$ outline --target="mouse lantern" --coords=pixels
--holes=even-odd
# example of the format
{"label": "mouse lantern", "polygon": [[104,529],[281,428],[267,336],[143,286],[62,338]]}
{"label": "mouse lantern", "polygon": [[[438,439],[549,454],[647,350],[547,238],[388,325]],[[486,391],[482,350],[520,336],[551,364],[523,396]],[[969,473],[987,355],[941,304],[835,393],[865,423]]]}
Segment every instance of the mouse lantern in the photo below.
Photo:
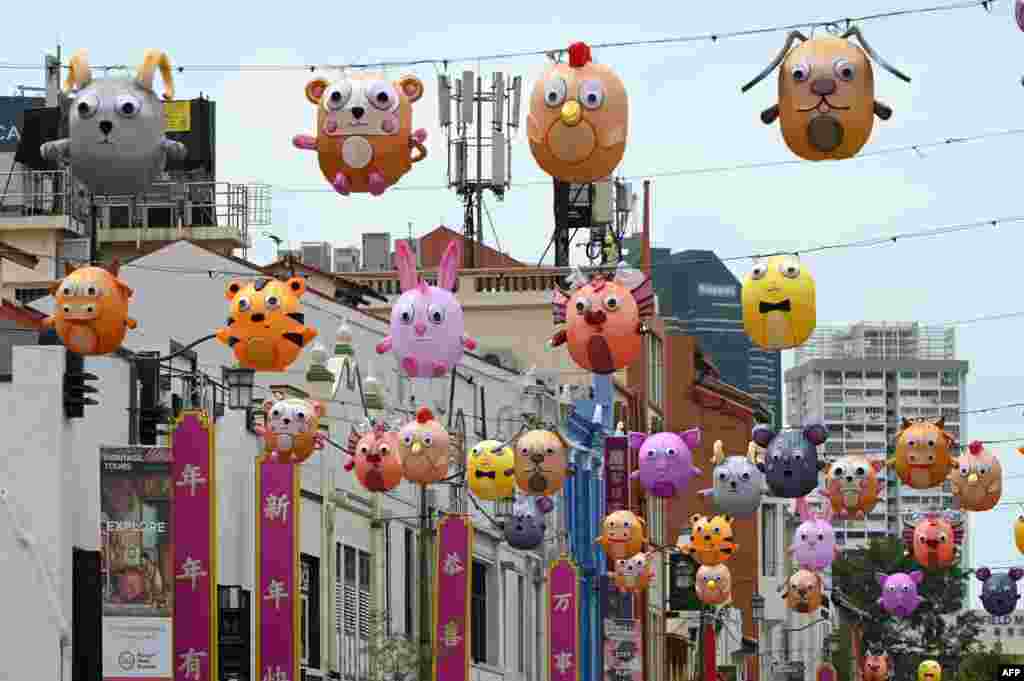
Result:
{"label": "mouse lantern", "polygon": [[766,350],[779,350],[795,348],[806,342],[816,328],[816,301],[815,282],[809,270],[794,256],[772,256],[755,264],[742,283],[741,300],[744,330],[754,344]]}
{"label": "mouse lantern", "polygon": [[668,498],[681,494],[688,486],[690,481],[701,474],[701,470],[693,466],[694,450],[700,445],[702,433],[701,428],[694,428],[681,433],[662,432],[649,435],[635,431],[629,434],[629,448],[639,450],[638,456],[639,462],[638,470],[633,473],[631,477],[640,481],[647,493],[655,497]]}
{"label": "mouse lantern", "polygon": [[1001,497],[1003,472],[999,459],[979,441],[972,441],[965,452],[955,460],[956,467],[949,474],[953,495],[959,499],[961,510],[980,512],[991,510],[997,505]]}
{"label": "mouse lantern", "polygon": [[589,45],[577,41],[568,48],[569,61],[551,64],[537,81],[530,96],[527,130],[531,152],[542,170],[565,183],[588,184],[609,177],[623,158],[627,140],[629,104],[625,87],[618,75],[609,67],[592,61]]}
{"label": "mouse lantern", "polygon": [[416,412],[415,419],[403,426],[398,434],[398,447],[406,479],[415,484],[426,485],[439,482],[448,475],[450,456],[449,450],[450,436],[443,426],[436,420],[430,409],[423,407]]}
{"label": "mouse lantern", "polygon": [[946,432],[944,416],[934,421],[928,420],[911,421],[904,418],[896,437],[895,455],[888,463],[895,466],[896,472],[902,483],[916,489],[925,490],[941,485],[958,466],[954,453],[956,445],[953,436]]}
{"label": "mouse lantern", "polygon": [[985,566],[975,571],[975,576],[983,584],[980,598],[984,608],[989,614],[999,617],[1004,617],[1011,614],[1016,608],[1021,596],[1017,583],[1024,577],[1024,569],[1014,567],[1005,572],[994,572]]}
{"label": "mouse lantern", "polygon": [[723,442],[717,439],[713,446],[713,455],[712,462],[715,466],[713,473],[713,487],[699,491],[700,495],[711,497],[712,503],[717,511],[737,517],[752,515],[760,507],[764,477],[757,465],[758,459],[757,445],[750,441],[746,456],[736,455],[726,456]]}
{"label": "mouse lantern", "polygon": [[646,590],[655,576],[655,569],[652,554],[640,552],[627,559],[619,559],[615,561],[615,569],[609,575],[618,590],[625,593],[640,593]]}
{"label": "mouse lantern", "polygon": [[482,500],[494,501],[513,497],[515,488],[515,452],[511,447],[495,440],[485,440],[474,446],[468,453],[467,460],[466,478],[470,489],[476,497]]}
{"label": "mouse lantern", "polygon": [[573,467],[568,461],[570,444],[558,431],[535,429],[521,434],[515,440],[513,446],[515,454],[515,478],[518,488],[525,494],[533,496],[551,496],[561,490],[566,477],[573,474]]}
{"label": "mouse lantern", "polygon": [[567,344],[571,358],[579,367],[599,375],[611,374],[629,365],[641,355],[642,337],[646,329],[641,319],[654,313],[654,292],[650,278],[620,262],[613,278],[598,272],[587,279],[578,268],[570,277],[571,289],[568,296],[556,287],[553,293],[554,323],[567,325],[555,334],[549,342],[551,347]]}
{"label": "mouse lantern", "polygon": [[320,420],[324,413],[323,405],[318,401],[286,397],[284,393],[274,392],[274,399],[265,401],[263,407],[265,424],[255,426],[255,431],[263,437],[266,451],[270,456],[271,461],[286,463],[301,463],[310,457],[314,451],[323,449],[326,437],[319,427]]}
{"label": "mouse lantern", "polygon": [[964,535],[963,515],[956,511],[933,511],[924,513],[908,513],[903,518],[903,538],[908,552],[918,564],[927,569],[944,569],[953,565],[959,557]]}
{"label": "mouse lantern", "polygon": [[1024,0],[1015,0],[1014,7],[1015,20],[1018,27],[1021,31],[1024,31]]}
{"label": "mouse lantern", "polygon": [[317,331],[305,325],[300,299],[307,289],[303,277],[293,277],[285,281],[263,278],[247,284],[239,281],[230,282],[225,295],[231,306],[226,326],[216,332],[216,339],[231,348],[240,366],[258,371],[284,372],[296,360],[301,352],[317,335]]}
{"label": "mouse lantern", "polygon": [[423,145],[428,134],[422,128],[412,132],[413,104],[421,98],[424,92],[423,84],[416,76],[408,75],[397,81],[390,81],[377,74],[349,72],[332,82],[322,78],[314,78],[305,87],[306,98],[316,109],[316,136],[296,135],[292,141],[296,148],[316,152],[321,170],[325,178],[339,194],[364,193],[379,196],[408,173],[413,165],[425,159],[428,153]]}
{"label": "mouse lantern", "polygon": [[53,314],[44,320],[44,326],[53,328],[67,349],[84,356],[111,354],[121,347],[128,330],[136,328],[136,321],[128,316],[128,308],[133,292],[118,276],[118,264],[116,260],[109,267],[87,266],[75,269],[66,265],[66,277],[50,290],[55,298]]}
{"label": "mouse lantern", "polygon": [[594,541],[601,546],[610,562],[627,559],[641,552],[648,541],[645,521],[630,511],[620,510],[607,515],[602,522],[602,534]]}
{"label": "mouse lantern", "polygon": [[[144,53],[143,60],[133,76],[112,75],[94,79],[86,50],[81,50],[71,57],[64,89],[69,94],[68,123],[69,137],[42,144],[40,154],[45,160],[69,163],[75,178],[83,183],[92,193],[102,195],[133,196],[145,191],[164,173],[167,160],[182,161],[188,156],[185,145],[165,137],[166,121],[164,102],[173,99],[174,89],[171,64],[166,54],[151,48]],[[161,70],[165,89],[162,99],[153,89],[156,68]]]}
{"label": "mouse lantern", "polygon": [[857,27],[851,27],[839,35],[825,35],[809,39],[798,31],[790,32],[781,51],[765,70],[741,89],[746,92],[768,76],[779,66],[778,101],[761,113],[761,121],[768,126],[778,120],[786,144],[795,155],[809,161],[846,159],[855,156],[869,140],[876,116],[885,121],[891,117],[892,109],[876,99],[872,60],[899,79],[909,83],[910,78],[886,62],[870,47]]}
{"label": "mouse lantern", "polygon": [[696,575],[696,584],[695,589],[699,600],[706,605],[723,605],[731,599],[731,591],[732,579],[730,570],[724,563],[713,566],[702,565],[698,569]]}
{"label": "mouse lantern", "polygon": [[794,499],[808,495],[817,487],[819,473],[828,463],[817,455],[817,447],[827,440],[828,432],[823,424],[815,423],[799,428],[788,428],[778,432],[761,423],[752,429],[752,442],[766,450],[758,466],[764,474],[768,488],[774,496]]}
{"label": "mouse lantern", "polygon": [[345,465],[346,470],[352,470],[360,484],[369,492],[384,492],[396,489],[403,477],[403,467],[398,445],[398,434],[381,424],[374,424],[365,429],[353,427],[348,444],[348,452],[352,458]]}

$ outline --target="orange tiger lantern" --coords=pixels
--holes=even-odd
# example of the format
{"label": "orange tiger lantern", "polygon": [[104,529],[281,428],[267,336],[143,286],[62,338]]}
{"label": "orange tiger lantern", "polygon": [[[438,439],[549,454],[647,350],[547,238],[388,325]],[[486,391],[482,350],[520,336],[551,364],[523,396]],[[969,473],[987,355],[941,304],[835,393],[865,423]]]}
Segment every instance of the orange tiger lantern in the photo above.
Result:
{"label": "orange tiger lantern", "polygon": [[944,417],[932,422],[923,420],[913,422],[904,418],[896,439],[895,457],[888,461],[889,465],[895,465],[897,475],[903,483],[915,489],[929,489],[943,484],[951,471],[956,469],[957,465],[953,455],[955,444],[954,438],[944,430]]}
{"label": "orange tiger lantern", "polygon": [[602,523],[602,534],[594,541],[601,546],[609,561],[624,560],[641,552],[648,539],[646,535],[646,526],[644,520],[630,511],[620,510],[607,515]]}
{"label": "orange tiger lantern", "polygon": [[54,328],[65,346],[70,350],[81,355],[103,355],[112,353],[121,347],[128,329],[136,329],[136,321],[128,316],[128,307],[133,291],[117,277],[119,266],[116,260],[108,268],[89,266],[76,269],[66,265],[66,277],[50,290],[55,296],[55,313],[44,320],[45,326]]}
{"label": "orange tiger lantern", "polygon": [[907,514],[904,518],[903,538],[908,552],[921,567],[932,569],[942,569],[950,567],[958,560],[964,535],[963,516],[957,511],[934,511],[922,514],[918,513]]}
{"label": "orange tiger lantern", "polygon": [[691,542],[683,544],[681,535],[676,547],[685,555],[689,556],[702,565],[711,566],[722,564],[731,558],[738,549],[738,544],[734,540],[734,534],[732,526],[733,517],[726,515],[718,515],[711,517],[700,514],[693,514],[690,519],[691,525]]}

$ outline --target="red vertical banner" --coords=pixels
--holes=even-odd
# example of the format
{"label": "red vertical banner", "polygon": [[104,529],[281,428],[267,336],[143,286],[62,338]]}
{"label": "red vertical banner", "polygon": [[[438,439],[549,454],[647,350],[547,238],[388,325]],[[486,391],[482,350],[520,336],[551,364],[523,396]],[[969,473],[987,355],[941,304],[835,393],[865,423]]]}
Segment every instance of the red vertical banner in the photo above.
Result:
{"label": "red vertical banner", "polygon": [[433,681],[470,681],[470,639],[472,568],[474,530],[470,517],[463,515],[446,515],[439,523],[436,549],[435,564],[433,623],[434,648]]}
{"label": "red vertical banner", "polygon": [[215,439],[213,426],[206,412],[189,410],[181,413],[170,435],[172,458],[171,468],[173,484],[172,493],[174,594],[173,621],[174,681],[214,681],[218,678],[217,647],[218,638],[217,579],[217,529]]}
{"label": "red vertical banner", "polygon": [[629,509],[630,473],[629,460],[628,441],[626,437],[608,437],[605,441],[605,454],[604,458],[605,476],[606,512],[611,513],[616,511]]}
{"label": "red vertical banner", "polygon": [[256,569],[255,582],[259,590],[256,599],[256,678],[260,681],[300,681],[300,580],[299,525],[301,468],[293,464],[267,462],[263,456],[256,464]]}
{"label": "red vertical banner", "polygon": [[703,640],[703,681],[718,681],[717,664],[716,634],[714,623],[706,623],[702,632]]}
{"label": "red vertical banner", "polygon": [[570,557],[564,555],[549,564],[547,576],[548,681],[579,681],[580,675],[578,664],[579,646],[579,630],[578,607],[579,602],[578,569]]}

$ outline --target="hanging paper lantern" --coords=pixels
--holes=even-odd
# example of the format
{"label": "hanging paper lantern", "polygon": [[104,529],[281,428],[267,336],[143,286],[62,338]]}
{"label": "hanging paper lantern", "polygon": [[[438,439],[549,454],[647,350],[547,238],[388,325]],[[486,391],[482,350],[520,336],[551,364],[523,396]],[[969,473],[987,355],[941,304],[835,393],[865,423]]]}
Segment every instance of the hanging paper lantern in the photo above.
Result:
{"label": "hanging paper lantern", "polygon": [[804,569],[800,569],[791,576],[786,582],[781,595],[788,609],[803,614],[808,614],[817,610],[822,606],[824,587],[822,577],[818,573]]}
{"label": "hanging paper lantern", "polygon": [[410,171],[412,164],[426,159],[427,152],[423,144],[428,134],[422,128],[412,132],[412,105],[422,97],[424,90],[422,82],[414,76],[408,75],[393,83],[377,74],[351,72],[332,82],[322,78],[313,79],[305,87],[306,98],[317,108],[316,136],[296,135],[292,144],[299,149],[317,151],[320,168],[324,176],[337,192],[346,196],[352,193],[369,193],[378,197]]}
{"label": "hanging paper lantern", "polygon": [[763,462],[757,465],[765,475],[767,484],[771,492],[775,496],[786,498],[797,498],[810,494],[817,486],[819,471],[825,468],[826,462],[818,457],[817,447],[827,441],[828,433],[823,424],[811,424],[799,429],[787,429],[777,433],[771,427],[764,425],[755,426],[752,432],[752,438],[756,445],[766,449]]}
{"label": "hanging paper lantern", "polygon": [[600,375],[610,374],[632,363],[640,355],[642,335],[645,331],[641,319],[654,313],[654,294],[650,278],[620,262],[614,278],[610,279],[600,273],[595,274],[588,280],[577,268],[572,277],[572,289],[568,297],[558,289],[553,292],[554,324],[566,323],[566,328],[557,332],[548,343],[552,348],[567,343],[572,360],[582,368]]}
{"label": "hanging paper lantern", "polygon": [[[146,51],[134,77],[112,76],[93,80],[86,50],[80,50],[70,59],[68,76],[64,86],[72,101],[67,113],[70,137],[43,144],[39,152],[45,160],[70,163],[73,175],[96,195],[134,195],[145,191],[164,172],[167,159],[184,160],[188,152],[183,144],[170,140],[165,136],[166,122],[163,101],[173,99],[174,89],[171,65],[167,56],[159,50],[150,49]],[[157,66],[161,71],[165,88],[163,100],[153,91],[153,80]]]}
{"label": "hanging paper lantern", "polygon": [[620,510],[607,515],[602,522],[602,533],[595,541],[604,551],[609,562],[629,558],[641,552],[648,541],[645,521],[630,511]]}
{"label": "hanging paper lantern", "polygon": [[592,183],[610,176],[623,158],[628,134],[628,97],[622,81],[610,67],[592,62],[590,49],[584,42],[570,44],[568,63],[556,63],[549,66],[535,84],[531,95],[527,126],[531,152],[541,169],[553,177],[567,183]]}
{"label": "hanging paper lantern", "polygon": [[992,615],[1002,617],[1011,614],[1016,608],[1021,597],[1017,583],[1024,575],[1024,569],[1014,567],[1005,572],[994,573],[988,567],[982,567],[975,572],[975,576],[983,585],[980,597],[985,610]]}
{"label": "hanging paper lantern", "polygon": [[869,652],[864,657],[862,668],[862,681],[890,681],[890,677],[894,670],[894,667],[891,656],[887,653],[880,654]]}
{"label": "hanging paper lantern", "polygon": [[430,409],[424,407],[419,409],[414,420],[403,426],[398,435],[398,444],[406,479],[415,484],[426,485],[438,482],[447,477],[449,468],[449,451],[450,437],[445,429],[434,417]]}
{"label": "hanging paper lantern", "polygon": [[54,328],[66,348],[81,355],[106,355],[114,352],[121,347],[128,329],[136,329],[136,321],[128,316],[128,306],[134,291],[117,277],[119,267],[116,259],[108,268],[89,266],[76,269],[67,266],[65,278],[50,291],[55,295],[54,313],[43,321],[45,326]]}
{"label": "hanging paper lantern", "polygon": [[744,278],[741,294],[744,330],[755,345],[768,350],[780,350],[798,347],[808,339],[816,327],[816,296],[814,278],[795,256],[772,256],[765,261],[756,263],[749,274]]}
{"label": "hanging paper lantern", "polygon": [[263,407],[265,418],[265,425],[256,425],[256,430],[264,439],[265,451],[271,454],[271,460],[283,463],[302,463],[316,450],[323,449],[326,436],[319,428],[320,419],[324,413],[323,405],[317,401],[298,398],[286,398],[280,393],[275,393],[275,399],[265,401]]}
{"label": "hanging paper lantern", "polygon": [[896,438],[895,457],[888,462],[895,465],[897,475],[904,484],[916,489],[928,489],[941,485],[947,478],[952,470],[956,469],[957,463],[952,454],[955,443],[954,438],[944,430],[944,417],[934,421],[921,420],[913,422],[904,418]]}
{"label": "hanging paper lantern", "polygon": [[694,514],[690,517],[691,529],[691,535],[690,542],[683,544],[681,535],[677,542],[677,547],[683,554],[688,556],[702,565],[713,566],[723,563],[732,558],[740,547],[734,540],[734,535],[732,524],[733,518],[727,515],[718,515],[711,517],[699,514]]}
{"label": "hanging paper lantern", "polygon": [[792,542],[787,552],[791,553],[800,568],[815,571],[827,570],[838,555],[839,550],[836,544],[834,530],[831,524],[832,512],[831,504],[826,503],[822,512],[813,512],[805,496],[796,500],[796,506],[802,522],[795,531]]}
{"label": "hanging paper lantern", "polygon": [[[825,35],[808,40],[800,31],[791,31],[781,52],[763,72],[741,89],[744,93],[765,78],[781,64],[779,75],[778,101],[761,114],[762,123],[773,124],[778,118],[785,142],[792,152],[801,158],[812,161],[845,159],[855,156],[867,142],[871,134],[875,116],[886,121],[892,116],[892,109],[875,99],[872,59],[895,76],[909,83],[910,78],[884,61],[866,42],[858,28],[852,26],[839,36]],[[849,38],[856,38],[860,45],[851,42]],[[790,49],[798,40],[799,46]]]}
{"label": "hanging paper lantern", "polygon": [[543,543],[547,527],[543,516],[547,512],[536,502],[547,498],[541,497],[525,497],[520,499],[514,504],[511,518],[502,523],[503,536],[506,542],[513,548],[524,550],[534,550]]}
{"label": "hanging paper lantern", "polygon": [[827,464],[825,471],[825,485],[821,493],[828,498],[835,516],[839,518],[853,518],[862,519],[873,510],[879,499],[880,487],[878,476],[884,466],[884,462],[880,460],[869,460],[866,456],[854,454],[842,457],[833,463]]}
{"label": "hanging paper lantern", "polygon": [[641,552],[627,559],[619,559],[615,561],[615,570],[609,574],[618,590],[624,593],[640,593],[647,590],[651,582],[655,577],[654,567],[651,554]]}
{"label": "hanging paper lantern", "polygon": [[262,371],[284,371],[296,360],[302,349],[316,337],[317,331],[304,325],[304,317],[299,299],[306,291],[305,279],[293,276],[285,282],[275,279],[262,279],[246,284],[236,281],[229,284],[225,295],[230,304],[230,311],[226,326],[216,331],[217,340],[233,349],[235,357],[241,367]]}
{"label": "hanging paper lantern", "polygon": [[928,569],[943,569],[951,566],[958,560],[963,539],[963,516],[957,511],[935,511],[922,514],[918,513],[906,514],[903,519],[903,537],[908,552],[918,564]]}
{"label": "hanging paper lantern", "polygon": [[980,441],[974,441],[969,444],[968,450],[955,460],[956,467],[949,474],[953,493],[959,500],[961,509],[978,512],[992,510],[997,504],[1001,496],[1003,475],[999,459],[987,450]]}
{"label": "hanging paper lantern", "polygon": [[699,494],[711,497],[713,505],[717,511],[736,517],[746,516],[756,512],[761,503],[763,475],[757,465],[757,445],[751,441],[746,456],[735,455],[726,457],[722,440],[715,440],[712,461],[715,466],[712,476],[714,487],[700,491]]}
{"label": "hanging paper lantern", "polygon": [[1015,543],[1018,549],[1022,553],[1024,553],[1024,508],[1017,518],[1014,525],[1014,531]]}
{"label": "hanging paper lantern", "polygon": [[523,493],[533,496],[550,496],[562,489],[565,478],[574,473],[567,459],[570,445],[559,432],[540,429],[524,432],[516,438],[514,443],[516,484]]}
{"label": "hanging paper lantern", "polygon": [[715,606],[725,604],[731,600],[731,573],[725,563],[713,566],[702,565],[698,569],[696,575],[696,593],[698,598],[703,604]]}
{"label": "hanging paper lantern", "polygon": [[901,618],[910,617],[920,604],[922,600],[918,592],[918,587],[925,577],[923,572],[917,570],[909,573],[900,572],[889,575],[882,573],[877,573],[876,577],[881,588],[881,594],[877,601],[879,606],[887,613]]}
{"label": "hanging paper lantern", "polygon": [[513,449],[496,440],[484,440],[471,449],[467,458],[467,480],[471,491],[478,499],[493,501],[513,496],[515,488],[515,454]]}
{"label": "hanging paper lantern", "polygon": [[464,318],[462,308],[453,293],[457,286],[458,265],[461,255],[458,241],[450,242],[441,260],[437,286],[430,286],[418,277],[414,257],[405,242],[401,241],[396,244],[396,262],[399,273],[402,295],[393,305],[390,318],[390,335],[375,347],[378,354],[393,352],[403,370],[412,378],[443,377],[462,359],[464,348],[472,351],[476,346],[476,342],[464,334]]}
{"label": "hanging paper lantern", "polygon": [[703,472],[693,466],[693,451],[701,442],[701,428],[694,428],[679,434],[668,432],[657,433],[649,436],[645,433],[633,432],[629,434],[629,448],[639,450],[639,468],[632,475],[633,479],[639,480],[649,495],[664,498],[673,497],[685,491],[691,480]]}
{"label": "hanging paper lantern", "polygon": [[352,460],[345,465],[347,470],[355,469],[356,478],[365,489],[371,492],[385,492],[395,489],[402,480],[403,464],[399,451],[397,433],[387,430],[380,423],[364,434],[354,427],[350,435],[349,450]]}
{"label": "hanging paper lantern", "polygon": [[1016,22],[1020,30],[1024,31],[1024,0],[1016,0],[1014,10]]}
{"label": "hanging paper lantern", "polygon": [[942,667],[936,660],[928,660],[923,662],[918,666],[917,677],[917,681],[941,681],[942,673]]}

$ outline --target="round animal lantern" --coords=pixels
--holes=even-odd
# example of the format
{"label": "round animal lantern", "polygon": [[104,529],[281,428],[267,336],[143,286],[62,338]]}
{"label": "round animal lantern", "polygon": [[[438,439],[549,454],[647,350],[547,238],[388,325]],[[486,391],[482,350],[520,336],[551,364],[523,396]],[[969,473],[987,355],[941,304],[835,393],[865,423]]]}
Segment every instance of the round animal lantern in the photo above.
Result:
{"label": "round animal lantern", "polygon": [[888,653],[878,654],[879,653],[868,652],[864,657],[862,668],[862,677],[863,681],[889,681],[894,669],[892,658]]}
{"label": "round animal lantern", "polygon": [[428,133],[422,129],[412,131],[412,107],[424,94],[423,82],[411,74],[393,82],[377,74],[351,72],[332,82],[322,78],[314,78],[305,87],[306,99],[316,107],[316,136],[296,135],[292,144],[299,149],[317,152],[320,168],[325,178],[339,194],[364,193],[379,196],[409,172],[413,164],[424,160],[428,154],[424,145]]}
{"label": "round animal lantern", "polygon": [[624,560],[641,552],[648,541],[645,522],[640,518],[630,511],[620,510],[607,515],[602,522],[602,534],[596,538],[595,543],[600,545],[604,551],[609,561]]}
{"label": "round animal lantern", "polygon": [[732,596],[731,591],[732,579],[730,570],[724,563],[713,566],[702,565],[698,569],[696,575],[696,593],[698,598],[702,603],[713,606],[722,605],[730,601]]}
{"label": "round animal lantern", "polygon": [[918,587],[924,579],[924,573],[920,571],[913,571],[909,573],[896,573],[889,575],[879,572],[876,576],[881,589],[881,594],[877,601],[879,606],[887,613],[902,618],[910,617],[920,604],[922,600],[918,592]]}
{"label": "round animal lantern", "polygon": [[349,452],[353,458],[346,465],[347,470],[355,469],[356,478],[365,489],[371,492],[385,492],[395,489],[403,478],[403,467],[398,445],[397,433],[387,430],[382,424],[376,424],[369,432],[361,433],[355,429],[351,432],[349,443]]}
{"label": "round animal lantern", "polygon": [[566,477],[573,474],[573,470],[568,461],[570,445],[559,432],[540,429],[534,429],[521,434],[516,439],[513,445],[515,453],[515,478],[518,488],[527,495],[547,497],[555,494],[562,489]]}
{"label": "round animal lantern", "polygon": [[118,276],[118,264],[116,260],[108,268],[88,266],[75,269],[67,266],[65,278],[50,291],[55,295],[54,313],[44,320],[44,326],[53,328],[66,348],[83,356],[111,354],[121,347],[128,330],[137,328],[136,321],[128,316],[128,308],[133,292]]}
{"label": "round animal lantern", "polygon": [[702,470],[693,466],[693,450],[700,445],[702,432],[700,428],[694,428],[681,433],[661,432],[649,436],[645,433],[633,432],[629,434],[629,448],[639,450],[639,469],[632,474],[632,479],[639,480],[648,494],[662,498],[674,497],[685,491],[691,480],[700,475]]}
{"label": "round animal lantern", "polygon": [[533,88],[527,120],[528,136],[531,152],[542,170],[565,183],[592,183],[610,176],[623,158],[627,139],[629,105],[626,90],[620,78],[610,67],[592,62],[590,47],[580,41],[568,46],[569,62],[550,64]]}
{"label": "round animal lantern", "polygon": [[378,354],[393,352],[403,371],[411,378],[438,378],[446,375],[462,358],[464,349],[473,350],[477,343],[464,334],[464,312],[453,292],[457,285],[458,264],[461,257],[459,242],[451,241],[443,254],[438,274],[438,286],[431,286],[418,277],[414,256],[405,242],[401,241],[396,246],[396,259],[402,294],[392,307],[390,318],[390,335],[375,347]]}
{"label": "round animal lantern", "polygon": [[654,312],[654,295],[651,279],[621,262],[614,276],[611,280],[599,272],[588,279],[577,269],[571,277],[572,285],[568,297],[558,288],[553,293],[554,323],[559,324],[565,323],[566,327],[555,334],[549,342],[550,348],[568,344],[570,356],[579,367],[600,375],[610,374],[630,364],[639,357],[642,346],[641,339],[646,330],[641,320]]}
{"label": "round animal lantern", "polygon": [[941,681],[942,675],[942,667],[936,660],[926,660],[918,665],[917,676],[917,681]]}
{"label": "round animal lantern", "polygon": [[698,491],[700,495],[711,497],[712,503],[717,511],[736,517],[748,516],[756,512],[760,505],[762,493],[763,475],[757,465],[757,445],[751,441],[746,456],[735,455],[726,457],[722,440],[717,440],[714,444],[712,462],[715,466],[713,473],[714,487]]}
{"label": "round animal lantern", "polygon": [[650,554],[641,552],[628,559],[619,559],[615,561],[615,570],[609,574],[618,590],[625,593],[639,593],[646,591],[655,576],[653,561]]}
{"label": "round animal lantern", "polygon": [[873,510],[879,499],[880,486],[878,476],[884,466],[883,460],[871,460],[862,455],[853,454],[842,457],[833,463],[828,464],[825,469],[825,484],[820,493],[829,499],[834,515],[838,518],[847,519],[851,518],[862,519]]}
{"label": "round animal lantern", "polygon": [[1014,4],[1014,10],[1016,23],[1020,30],[1024,32],[1024,0],[1016,0]]}
{"label": "round animal lantern", "polygon": [[800,568],[815,571],[827,570],[840,552],[836,544],[834,530],[831,524],[832,510],[830,503],[825,503],[823,512],[813,512],[806,497],[800,497],[795,504],[802,521],[795,531],[792,542],[786,551],[792,554]]}
{"label": "round animal lantern", "polygon": [[702,565],[713,566],[721,564],[732,558],[740,546],[735,542],[731,516],[725,515],[718,515],[711,517],[699,514],[693,514],[690,519],[691,527],[691,538],[689,543],[682,543],[682,535],[677,542],[677,547],[683,554],[688,556]]}
{"label": "round animal lantern", "polygon": [[918,564],[927,569],[944,569],[950,567],[958,560],[964,534],[962,513],[954,511],[933,511],[922,514],[914,512],[903,517],[903,538],[908,552]]}
{"label": "round animal lantern", "polygon": [[782,589],[782,596],[787,608],[801,614],[807,614],[812,613],[822,607],[824,588],[822,577],[818,573],[805,569],[801,569],[796,572],[787,580]]}
{"label": "round animal lantern", "polygon": [[1023,506],[1014,524],[1014,537],[1016,546],[1021,553],[1024,553],[1024,508]]}
{"label": "round animal lantern", "polygon": [[[134,77],[111,76],[93,80],[87,50],[80,50],[71,58],[64,88],[71,100],[68,115],[69,137],[43,144],[39,151],[43,159],[70,164],[73,175],[93,193],[101,195],[135,195],[145,191],[165,170],[167,160],[182,161],[188,156],[185,145],[165,137],[166,123],[163,101],[173,99],[174,89],[171,65],[166,53],[150,48],[145,53]],[[165,88],[162,100],[153,90],[156,68],[161,70]]]}
{"label": "round animal lantern", "polygon": [[985,566],[976,571],[975,576],[983,584],[980,598],[985,610],[992,615],[1002,617],[1011,614],[1016,608],[1021,597],[1017,582],[1024,576],[1024,569],[1014,567],[1005,572],[995,573]]}
{"label": "round animal lantern", "polygon": [[471,449],[467,458],[467,480],[470,489],[477,498],[490,501],[513,497],[515,488],[515,454],[513,449],[495,440],[484,440]]}
{"label": "round animal lantern", "polygon": [[752,442],[766,450],[762,462],[758,462],[758,468],[764,473],[768,487],[774,496],[786,498],[799,498],[809,494],[817,487],[819,471],[825,468],[826,461],[818,458],[817,447],[827,441],[828,433],[823,424],[811,424],[799,429],[788,429],[778,432],[765,425],[755,426],[752,432]]}
{"label": "round animal lantern", "polygon": [[978,512],[989,511],[997,505],[1001,497],[1002,487],[1002,469],[998,457],[988,451],[980,441],[974,441],[968,446],[968,450],[955,460],[956,468],[949,473],[953,494],[958,498],[961,510]]}
{"label": "round animal lantern", "polygon": [[934,421],[921,420],[913,421],[904,418],[896,439],[895,456],[888,463],[895,466],[896,472],[902,482],[915,489],[929,489],[942,484],[956,467],[957,463],[953,456],[955,441],[953,437],[944,430],[944,417]]}
{"label": "round animal lantern", "polygon": [[247,284],[238,281],[230,282],[225,295],[231,306],[226,325],[216,332],[217,340],[232,349],[240,367],[263,371],[283,372],[296,360],[301,352],[317,335],[316,329],[305,326],[300,299],[306,290],[305,278],[293,277],[285,281],[274,279],[261,279]]}
{"label": "round animal lantern", "polygon": [[448,475],[450,458],[449,453],[450,438],[448,432],[434,417],[430,409],[424,407],[419,409],[414,420],[403,426],[398,434],[398,447],[405,478],[414,484],[427,485],[441,481]]}
{"label": "round animal lantern", "polygon": [[317,401],[298,398],[286,398],[283,393],[274,393],[275,399],[265,401],[263,407],[266,425],[256,425],[256,432],[263,437],[265,450],[270,456],[271,461],[286,463],[301,463],[310,457],[315,450],[323,449],[326,437],[319,427],[320,418],[324,415],[323,405]]}
{"label": "round animal lantern", "polygon": [[[768,67],[754,79],[741,88],[744,93],[780,67],[777,103],[761,112],[761,121],[767,125],[779,121],[785,143],[797,157],[812,161],[845,159],[855,156],[870,138],[875,116],[888,121],[893,110],[876,99],[872,59],[896,77],[909,83],[910,78],[883,60],[868,44],[857,27],[851,27],[839,36],[826,35],[809,39],[798,31],[790,32],[781,51]],[[850,38],[856,38],[861,45],[854,44]]]}
{"label": "round animal lantern", "polygon": [[741,296],[744,330],[755,345],[768,350],[780,350],[798,347],[808,339],[816,327],[816,298],[815,281],[808,269],[794,256],[773,256],[764,261],[757,262],[742,283]]}
{"label": "round animal lantern", "polygon": [[513,548],[524,550],[534,550],[543,543],[547,527],[544,517],[545,512],[537,502],[545,497],[525,497],[520,499],[514,504],[511,518],[502,522],[503,539]]}

